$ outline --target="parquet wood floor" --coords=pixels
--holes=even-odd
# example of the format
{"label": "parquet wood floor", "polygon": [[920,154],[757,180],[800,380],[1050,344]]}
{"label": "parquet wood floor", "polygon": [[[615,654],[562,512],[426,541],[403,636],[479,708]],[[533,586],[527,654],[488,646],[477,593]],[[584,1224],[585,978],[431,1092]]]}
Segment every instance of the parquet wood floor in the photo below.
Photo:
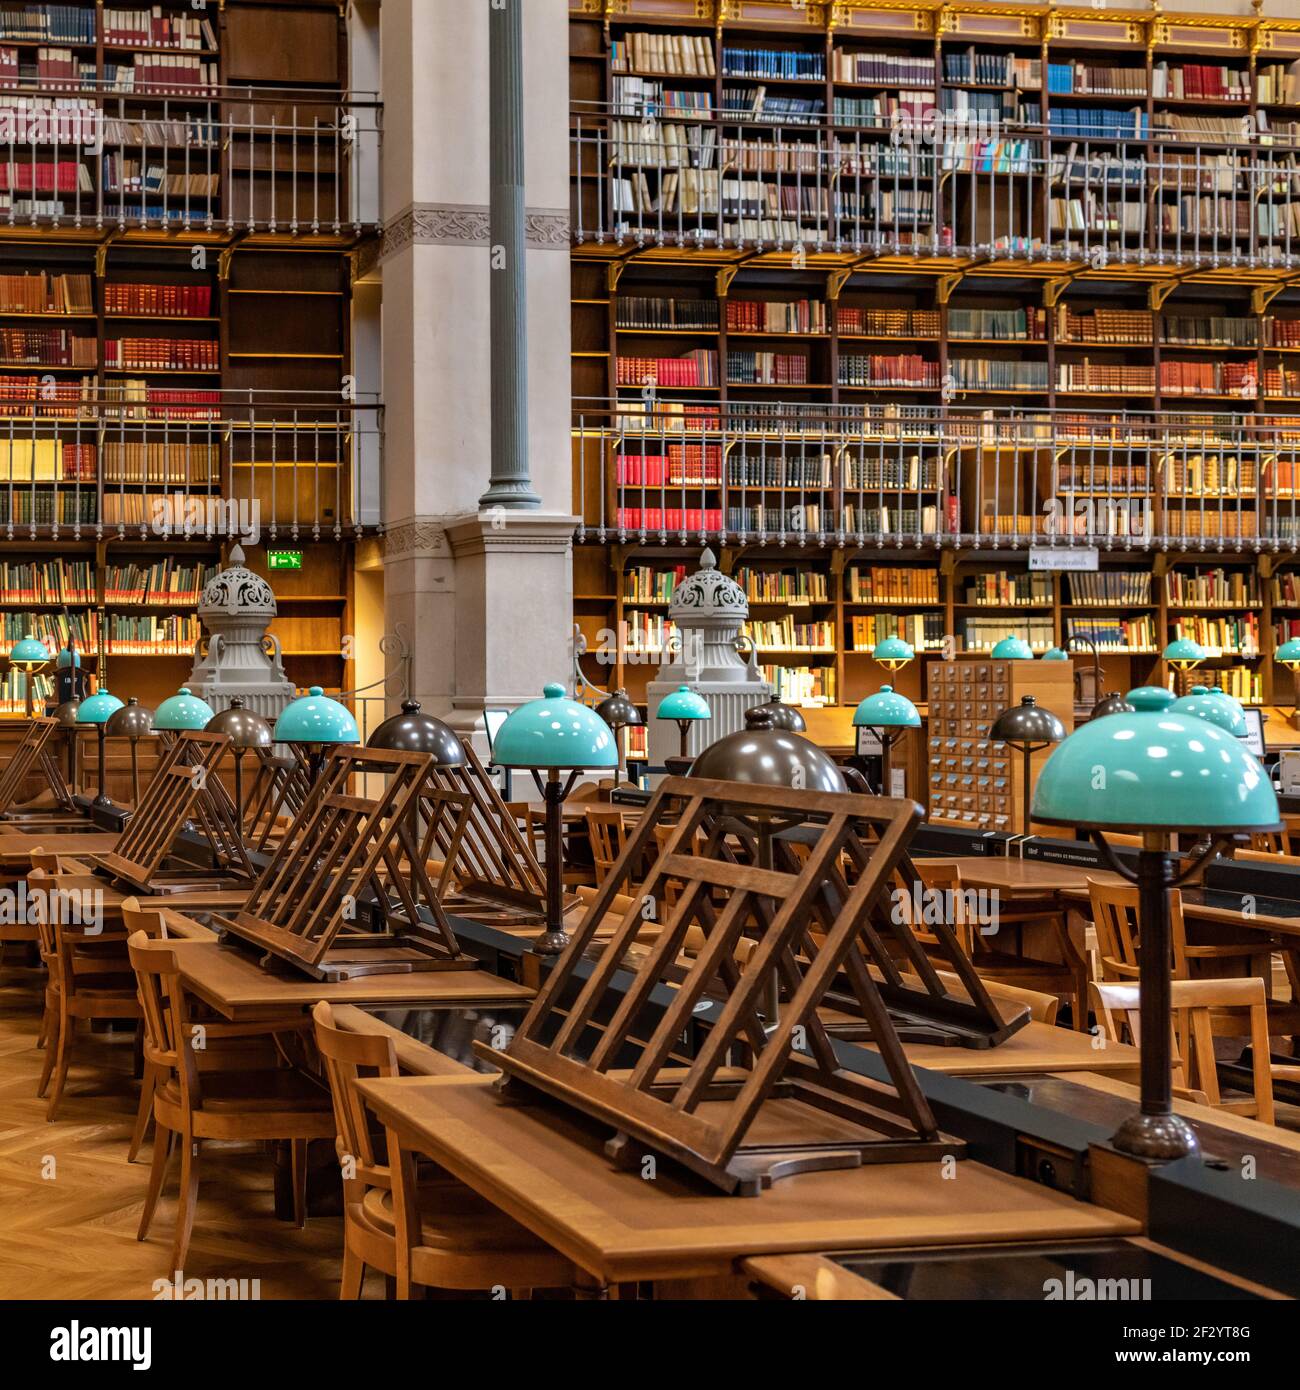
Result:
{"label": "parquet wood floor", "polygon": [[[49,1124],[35,1092],[43,1055],[37,1048],[42,976],[0,961],[0,1299],[152,1299],[160,1295],[154,1281],[168,1278],[176,1179],[176,1160],[147,1241],[135,1239],[148,1175],[148,1145],[135,1165],[125,1159],[139,1091],[132,1074],[132,1035],[94,1036],[81,1055],[97,1065],[73,1064],[59,1119]],[[312,1217],[303,1231],[274,1217],[272,1155],[253,1147],[205,1146],[203,1180],[185,1278],[259,1280],[263,1299],[337,1299],[343,1225],[338,1217]],[[382,1282],[371,1277],[365,1296],[383,1298]]]}

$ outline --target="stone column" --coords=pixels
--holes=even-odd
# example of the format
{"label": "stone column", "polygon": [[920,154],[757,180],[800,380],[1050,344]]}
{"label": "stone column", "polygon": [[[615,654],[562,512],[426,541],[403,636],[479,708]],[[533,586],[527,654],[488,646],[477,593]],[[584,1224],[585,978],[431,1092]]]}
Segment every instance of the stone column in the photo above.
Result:
{"label": "stone column", "polygon": [[491,473],[489,0],[386,0],[381,9],[384,116],[383,384],[387,432],[384,463],[385,628],[403,635],[414,649],[413,694],[463,730],[479,727],[484,706],[508,706],[539,694],[544,681],[569,679],[572,617],[570,412],[567,101],[568,36],[566,0],[529,0],[524,6],[526,315],[529,327],[526,410],[532,486],[542,505],[532,512],[478,507]]}

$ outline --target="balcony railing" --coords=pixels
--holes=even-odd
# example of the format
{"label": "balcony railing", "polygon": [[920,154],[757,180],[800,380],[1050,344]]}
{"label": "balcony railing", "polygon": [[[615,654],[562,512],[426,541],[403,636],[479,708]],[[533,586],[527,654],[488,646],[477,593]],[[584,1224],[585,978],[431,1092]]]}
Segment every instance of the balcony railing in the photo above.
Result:
{"label": "balcony railing", "polygon": [[1274,134],[1238,116],[1189,118],[1189,130],[1145,126],[1145,116],[1118,118],[1104,139],[1072,126],[1079,111],[1054,112],[1055,126],[992,121],[981,112],[959,125],[951,112],[895,111],[891,116],[724,117],[625,102],[622,107],[591,103],[576,109],[570,117],[573,233],[578,244],[827,253],[861,257],[892,255],[1110,264],[1286,269],[1300,266],[1300,137],[1293,126]]}
{"label": "balcony railing", "polygon": [[382,467],[382,408],[376,400],[341,400],[338,393],[168,390],[128,380],[111,387],[10,377],[0,409],[0,538],[131,538],[315,540],[357,535],[379,524]]}
{"label": "balcony railing", "polygon": [[67,230],[162,230],[200,234],[273,234],[353,238],[376,226],[379,217],[378,182],[382,139],[381,104],[370,93],[330,94],[283,89],[157,87],[128,94],[82,84],[61,88],[47,83],[31,94],[0,87],[0,227],[37,227]]}
{"label": "balcony railing", "polygon": [[1098,545],[1119,550],[1166,548],[1219,552],[1296,551],[1300,546],[1300,417],[1100,410],[968,411],[950,407],[765,404],[696,405],[578,402],[573,432],[574,490],[579,542],[682,545],[699,541],[796,547],[1005,547]]}

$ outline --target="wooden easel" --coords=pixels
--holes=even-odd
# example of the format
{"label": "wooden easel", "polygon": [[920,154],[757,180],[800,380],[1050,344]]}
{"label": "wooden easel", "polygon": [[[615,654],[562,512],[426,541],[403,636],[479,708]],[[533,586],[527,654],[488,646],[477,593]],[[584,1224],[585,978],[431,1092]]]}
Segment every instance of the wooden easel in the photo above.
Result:
{"label": "wooden easel", "polygon": [[[238,915],[214,920],[216,926],[321,980],[340,980],[365,974],[475,968],[478,962],[462,953],[433,888],[411,833],[411,809],[427,784],[430,755],[351,748],[333,749],[314,788]],[[391,930],[373,934],[361,932],[355,924],[368,902],[380,909]],[[383,791],[373,800],[356,794],[351,787],[370,776],[384,779]],[[433,919],[430,925],[420,918],[420,902]]]}
{"label": "wooden easel", "polygon": [[[893,967],[882,941],[861,926],[868,909],[888,885],[921,816],[918,806],[896,800],[672,778],[663,782],[507,1050],[474,1046],[503,1070],[502,1088],[524,1083],[608,1123],[616,1132],[606,1152],[620,1164],[637,1164],[648,1149],[679,1161],[724,1191],[754,1195],[778,1178],[801,1171],[874,1162],[923,1161],[964,1152],[961,1143],[943,1137],[911,1070],[870,966]],[[841,1070],[818,1010],[834,981],[843,977],[883,1059],[893,1088]],[[819,830],[798,872],[741,862],[731,845],[732,827],[792,818]],[[578,970],[614,900],[656,842],[655,829],[676,815],[668,840],[584,983]],[[684,885],[659,936],[622,992],[611,986],[639,930],[646,899],[662,900],[668,881]],[[698,1004],[708,997],[721,1007],[694,1059],[673,1056]],[[814,906],[829,882],[840,895],[837,913],[819,942],[813,942]],[[695,926],[706,941],[682,977],[678,963],[686,933]],[[678,987],[658,1017],[649,1006],[655,988],[672,980]],[[743,968],[735,962],[735,945],[748,930],[757,940]],[[839,866],[843,855],[860,868],[853,885],[844,885]],[[771,982],[779,978],[787,1000],[773,1018]],[[704,838],[701,853],[688,853],[698,834]],[[766,1137],[746,1142],[757,1123]]]}
{"label": "wooden easel", "polygon": [[[40,820],[44,829],[54,822],[84,823],[85,817],[79,815],[71,793],[50,743],[60,726],[56,720],[45,717],[35,717],[29,723],[20,742],[0,773],[0,820],[16,822]],[[38,772],[45,780],[57,809],[26,810],[14,805],[33,772]]]}
{"label": "wooden easel", "polygon": [[[464,743],[465,761],[461,766],[432,766],[417,807],[421,828],[419,851],[422,863],[439,859],[443,865],[436,885],[440,904],[504,926],[540,925],[545,913],[545,878],[534,853],[472,747]],[[462,799],[466,807],[463,822],[447,813],[446,795]]]}

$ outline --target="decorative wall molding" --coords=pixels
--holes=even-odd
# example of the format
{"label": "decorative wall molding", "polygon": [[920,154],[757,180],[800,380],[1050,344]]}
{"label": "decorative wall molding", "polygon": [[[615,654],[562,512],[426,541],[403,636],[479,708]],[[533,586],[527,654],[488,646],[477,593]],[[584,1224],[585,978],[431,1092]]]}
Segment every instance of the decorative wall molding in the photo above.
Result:
{"label": "decorative wall molding", "polygon": [[386,528],[384,535],[384,563],[400,559],[428,557],[445,557],[450,553],[446,533],[446,520],[441,518],[412,518]]}
{"label": "decorative wall molding", "polygon": [[[383,236],[383,259],[414,245],[457,246],[488,246],[491,214],[486,205],[475,205],[419,203],[410,205],[386,223]],[[525,215],[526,242],[530,249],[568,250],[570,243],[570,221],[568,211],[561,209],[529,208]]]}

